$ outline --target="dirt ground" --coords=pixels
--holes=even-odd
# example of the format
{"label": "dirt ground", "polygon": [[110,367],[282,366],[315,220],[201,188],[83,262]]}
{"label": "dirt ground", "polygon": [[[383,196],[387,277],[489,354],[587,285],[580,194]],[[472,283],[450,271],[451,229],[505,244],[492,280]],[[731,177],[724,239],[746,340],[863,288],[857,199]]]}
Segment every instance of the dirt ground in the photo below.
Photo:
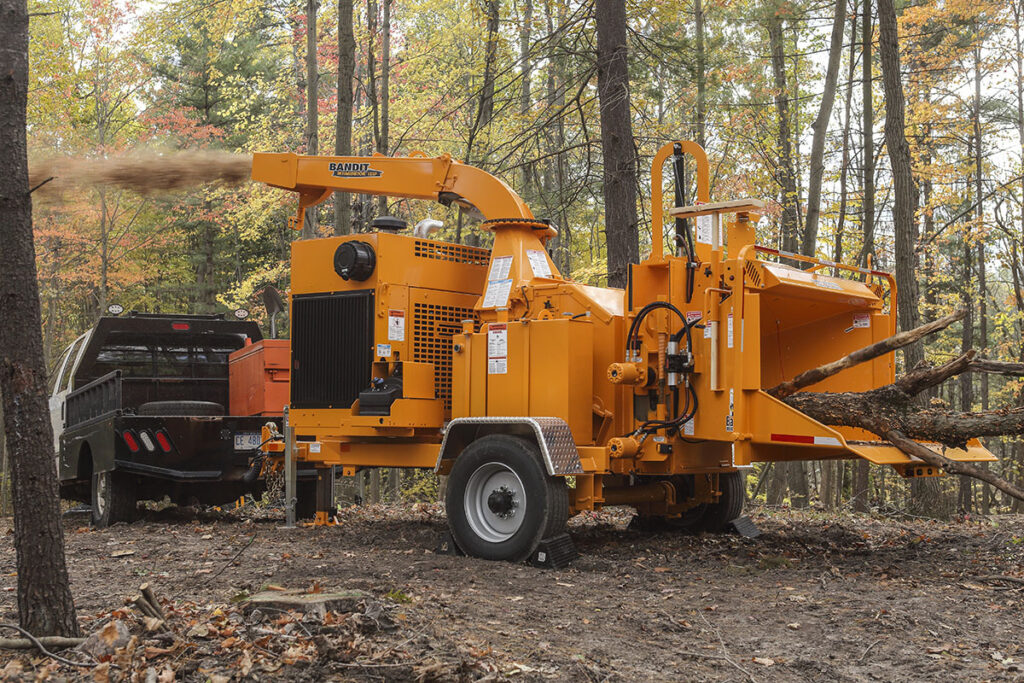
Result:
{"label": "dirt ground", "polygon": [[[781,510],[752,513],[763,534],[758,539],[627,530],[627,509],[575,518],[570,525],[580,555],[568,569],[553,570],[434,554],[433,549],[445,525],[438,505],[354,507],[340,514],[340,527],[285,530],[272,514],[259,520],[231,513],[151,512],[141,521],[104,530],[89,530],[84,517],[66,517],[68,563],[79,616],[87,632],[99,631],[116,619],[128,626],[134,638],[97,668],[73,668],[25,651],[0,653],[0,674],[10,679],[168,680],[566,680],[570,681],[717,680],[785,681],[802,680],[1024,680],[1024,517],[1008,516],[953,524]],[[245,595],[269,587],[313,590],[362,589],[371,594],[354,612],[303,617],[295,613],[244,613]],[[123,603],[148,581],[163,601],[169,632],[149,631],[135,611]],[[14,555],[9,522],[0,558],[0,620],[16,623]],[[70,649],[64,656],[81,660],[85,655]]]}

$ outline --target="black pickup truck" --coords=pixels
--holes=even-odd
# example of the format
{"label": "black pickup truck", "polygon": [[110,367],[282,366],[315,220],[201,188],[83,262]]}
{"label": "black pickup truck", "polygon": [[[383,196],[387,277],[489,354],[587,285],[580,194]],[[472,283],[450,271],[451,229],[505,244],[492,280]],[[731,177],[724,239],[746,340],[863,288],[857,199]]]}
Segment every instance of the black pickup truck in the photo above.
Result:
{"label": "black pickup truck", "polygon": [[133,518],[139,500],[159,499],[168,494],[175,503],[225,504],[245,494],[259,494],[264,484],[249,465],[267,417],[226,415],[229,399],[229,353],[263,337],[254,322],[226,319],[221,315],[172,315],[131,313],[118,317],[102,317],[94,328],[74,341],[59,360],[51,384],[50,404],[58,456],[58,469],[62,497],[91,503],[93,523],[100,527]]}

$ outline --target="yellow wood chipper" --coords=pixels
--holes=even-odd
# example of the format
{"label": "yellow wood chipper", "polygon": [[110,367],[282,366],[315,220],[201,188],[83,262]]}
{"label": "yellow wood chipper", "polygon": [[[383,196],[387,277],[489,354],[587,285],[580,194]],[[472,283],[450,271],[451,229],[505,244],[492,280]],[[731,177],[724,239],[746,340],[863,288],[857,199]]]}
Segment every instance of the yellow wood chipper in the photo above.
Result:
{"label": "yellow wood chipper", "polygon": [[[295,459],[323,468],[340,465],[348,475],[367,467],[430,467],[448,477],[445,497],[451,536],[464,553],[488,559],[526,560],[542,540],[561,533],[569,515],[610,505],[633,505],[641,517],[695,529],[719,531],[742,513],[742,471],[754,462],[858,457],[892,466],[906,477],[939,473],[865,431],[822,425],[765,392],[766,388],[895,333],[896,286],[890,274],[758,247],[754,230],[765,205],[755,200],[710,202],[708,161],[702,148],[687,140],[662,146],[652,166],[652,254],[630,268],[626,290],[576,284],[558,271],[546,248],[557,230],[534,215],[510,187],[486,172],[442,156],[346,158],[256,153],[252,173],[255,180],[298,193],[299,207],[291,227],[301,228],[304,212],[337,191],[428,200],[478,209],[494,239],[490,250],[400,233],[401,222],[381,221],[376,232],[293,242],[291,268],[291,383],[288,421]],[[864,391],[893,382],[896,368],[891,353],[821,381],[815,391]],[[697,202],[680,207],[680,178],[687,155],[696,171]],[[943,451],[954,460],[985,461],[995,458],[975,440],[965,449]],[[675,175],[676,200],[665,214],[663,190],[666,161]],[[675,247],[665,253],[665,220],[675,221]]]}

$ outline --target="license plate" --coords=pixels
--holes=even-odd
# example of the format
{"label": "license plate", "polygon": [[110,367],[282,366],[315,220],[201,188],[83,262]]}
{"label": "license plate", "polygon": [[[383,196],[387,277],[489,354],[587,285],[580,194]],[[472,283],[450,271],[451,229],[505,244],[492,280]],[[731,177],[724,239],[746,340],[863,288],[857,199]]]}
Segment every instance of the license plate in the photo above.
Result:
{"label": "license plate", "polygon": [[249,432],[240,432],[234,434],[234,448],[236,451],[241,450],[252,450],[259,447],[261,442],[260,435],[261,434]]}

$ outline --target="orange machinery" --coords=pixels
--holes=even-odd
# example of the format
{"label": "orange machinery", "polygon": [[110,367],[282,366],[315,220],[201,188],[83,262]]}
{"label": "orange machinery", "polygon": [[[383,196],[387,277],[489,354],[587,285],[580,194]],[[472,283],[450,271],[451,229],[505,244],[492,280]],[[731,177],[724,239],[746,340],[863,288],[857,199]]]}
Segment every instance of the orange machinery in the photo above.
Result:
{"label": "orange machinery", "polygon": [[[764,205],[757,200],[710,202],[707,158],[697,144],[684,141],[665,145],[655,157],[652,172],[652,253],[631,269],[626,291],[574,283],[558,272],[545,247],[556,232],[499,179],[443,156],[339,158],[257,153],[252,178],[300,194],[299,209],[292,227],[300,227],[304,210],[337,190],[415,198],[477,207],[494,239],[490,251],[385,231],[292,243],[290,427],[295,457],[321,466],[340,465],[350,474],[363,467],[431,467],[449,476],[445,502],[453,539],[465,553],[492,559],[522,559],[562,529],[569,514],[613,504],[633,504],[642,516],[681,526],[718,530],[741,513],[743,495],[740,471],[756,461],[861,457],[911,476],[933,472],[867,432],[822,425],[764,392],[769,386],[894,333],[896,287],[890,275],[757,247],[754,232]],[[670,159],[676,169],[688,153],[697,168],[698,204],[669,208],[670,218],[694,222],[694,231],[677,228],[681,248],[665,252],[662,166]],[[894,381],[892,355],[848,369],[814,386],[816,391],[863,391]],[[946,457],[971,461],[995,459],[975,440],[964,450],[946,449]],[[771,261],[779,256],[808,262],[806,270]]]}
{"label": "orange machinery", "polygon": [[288,339],[264,339],[236,350],[229,357],[229,415],[253,415],[279,417],[283,416],[283,408],[289,401],[290,344]]}

